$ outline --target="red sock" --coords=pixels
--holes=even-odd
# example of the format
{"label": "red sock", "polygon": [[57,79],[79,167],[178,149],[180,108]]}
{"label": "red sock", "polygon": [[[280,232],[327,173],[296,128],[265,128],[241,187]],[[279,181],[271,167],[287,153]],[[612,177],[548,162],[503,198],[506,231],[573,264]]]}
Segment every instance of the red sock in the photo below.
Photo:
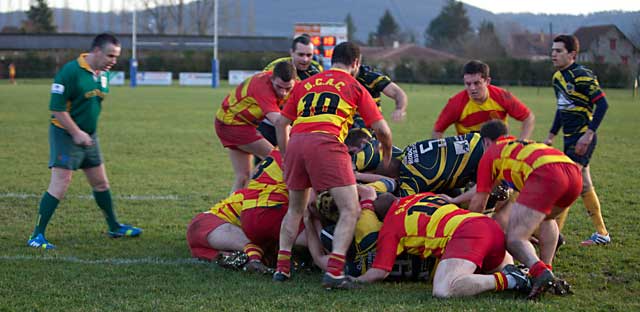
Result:
{"label": "red sock", "polygon": [[508,282],[507,278],[505,274],[501,272],[497,272],[493,274],[493,275],[495,279],[495,291],[502,291],[508,288]]}
{"label": "red sock", "polygon": [[338,254],[334,253],[331,253],[331,254],[328,261],[328,268],[327,272],[333,276],[336,277],[342,276],[345,263],[345,256],[343,255]]}
{"label": "red sock", "polygon": [[530,269],[529,274],[533,277],[535,278],[539,276],[546,270],[548,270],[548,268],[546,264],[542,261],[537,261]]}
{"label": "red sock", "polygon": [[249,243],[244,246],[243,251],[248,255],[249,259],[249,261],[258,260],[256,261],[261,261],[263,254],[263,250],[258,246],[252,243]]}
{"label": "red sock", "polygon": [[551,271],[552,271],[552,265],[550,264],[545,264],[546,267]]}
{"label": "red sock", "polygon": [[276,270],[285,274],[290,274],[291,258],[291,251],[284,250],[280,250],[278,251],[277,262],[277,268]]}

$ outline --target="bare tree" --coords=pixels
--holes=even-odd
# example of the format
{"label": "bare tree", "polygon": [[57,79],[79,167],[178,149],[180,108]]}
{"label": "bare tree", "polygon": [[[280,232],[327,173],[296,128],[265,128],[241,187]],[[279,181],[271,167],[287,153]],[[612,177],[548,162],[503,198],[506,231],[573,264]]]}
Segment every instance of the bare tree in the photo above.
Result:
{"label": "bare tree", "polygon": [[199,35],[207,35],[207,30],[212,24],[212,14],[213,10],[214,2],[213,0],[197,0],[199,1],[192,2],[190,6],[190,10],[189,14],[191,18],[192,31]]}
{"label": "bare tree", "polygon": [[171,4],[172,0],[141,0],[145,9],[143,18],[142,19],[145,31],[157,34],[166,34],[169,30],[171,21],[173,20],[171,12],[172,8]]}

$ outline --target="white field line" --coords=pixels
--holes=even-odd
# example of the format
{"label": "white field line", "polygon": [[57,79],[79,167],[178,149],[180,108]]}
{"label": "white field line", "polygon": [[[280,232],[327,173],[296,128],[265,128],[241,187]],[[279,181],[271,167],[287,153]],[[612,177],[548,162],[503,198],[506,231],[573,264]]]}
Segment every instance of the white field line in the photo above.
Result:
{"label": "white field line", "polygon": [[71,256],[64,257],[50,256],[40,256],[18,255],[13,256],[0,256],[0,261],[31,261],[54,262],[59,262],[83,264],[91,264],[100,265],[104,264],[115,265],[172,265],[195,264],[203,264],[210,265],[211,263],[192,258],[173,259],[151,258],[153,257],[132,259],[118,258],[97,259],[93,260],[83,259]]}
{"label": "white field line", "polygon": [[[114,198],[118,200],[146,201],[173,201],[186,200],[188,197],[182,197],[175,195],[115,195]],[[42,197],[42,194],[36,194],[14,193],[0,193],[0,198],[16,198],[21,199],[34,198],[38,198]],[[73,195],[64,197],[69,198],[93,200],[93,195]]]}

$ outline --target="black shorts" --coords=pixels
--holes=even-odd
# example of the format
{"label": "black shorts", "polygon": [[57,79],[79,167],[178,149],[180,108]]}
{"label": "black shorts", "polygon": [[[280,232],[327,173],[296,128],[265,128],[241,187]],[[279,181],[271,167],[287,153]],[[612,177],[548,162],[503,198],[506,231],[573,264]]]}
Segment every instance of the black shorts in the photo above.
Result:
{"label": "black shorts", "polygon": [[586,152],[582,155],[577,155],[575,152],[575,148],[578,141],[583,134],[584,133],[579,133],[564,137],[564,153],[571,159],[576,163],[586,167],[589,163],[596,146],[597,142],[597,136],[598,135],[594,134],[593,139]]}

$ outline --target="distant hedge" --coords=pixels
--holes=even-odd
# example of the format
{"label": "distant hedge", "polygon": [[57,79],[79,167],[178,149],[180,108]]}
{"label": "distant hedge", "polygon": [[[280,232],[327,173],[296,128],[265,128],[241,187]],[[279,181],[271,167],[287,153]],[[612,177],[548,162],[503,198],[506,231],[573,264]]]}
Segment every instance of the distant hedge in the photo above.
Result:
{"label": "distant hedge", "polygon": [[[535,61],[512,59],[502,59],[487,62],[491,68],[492,84],[500,85],[549,86],[554,69],[549,61]],[[427,62],[403,60],[387,73],[396,81],[410,83],[443,84],[462,84],[462,61]],[[16,64],[18,78],[51,78],[63,64],[77,57],[82,51],[62,50],[42,52],[16,52],[5,57],[0,63],[1,76],[5,78],[7,65],[11,62]],[[168,52],[164,51],[143,51],[138,54],[139,70],[156,71],[172,71],[176,80],[179,72],[210,72],[211,66],[212,52],[194,51]],[[219,54],[221,79],[226,79],[230,69],[249,70],[259,70],[271,61],[286,55],[275,53],[235,52]],[[599,64],[586,64],[596,73],[602,86],[612,88],[632,88],[635,69],[621,65]],[[130,53],[125,50],[114,70],[125,71],[128,78]]]}

